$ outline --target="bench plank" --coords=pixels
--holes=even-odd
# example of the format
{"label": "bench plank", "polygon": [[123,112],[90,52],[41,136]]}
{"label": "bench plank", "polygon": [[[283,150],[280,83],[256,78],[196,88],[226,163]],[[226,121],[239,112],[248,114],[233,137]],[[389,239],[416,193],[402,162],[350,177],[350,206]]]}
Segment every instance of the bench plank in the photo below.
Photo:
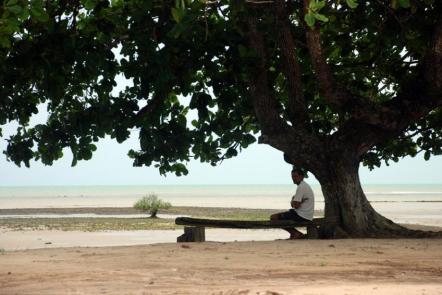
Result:
{"label": "bench plank", "polygon": [[312,239],[320,238],[320,228],[326,225],[329,226],[333,226],[337,223],[335,218],[316,218],[311,221],[299,222],[288,220],[251,221],[237,220],[227,220],[207,219],[184,217],[179,217],[174,220],[177,225],[185,225],[184,229],[185,233],[177,238],[177,242],[205,242],[205,227],[226,228],[251,229],[287,228],[300,227],[307,227],[307,238]]}
{"label": "bench plank", "polygon": [[254,229],[279,228],[305,227],[311,225],[322,225],[326,219],[323,218],[317,218],[310,222],[309,221],[303,222],[297,222],[288,220],[260,221],[229,220],[206,219],[183,217],[179,217],[174,220],[177,225],[183,225],[201,227],[231,228]]}

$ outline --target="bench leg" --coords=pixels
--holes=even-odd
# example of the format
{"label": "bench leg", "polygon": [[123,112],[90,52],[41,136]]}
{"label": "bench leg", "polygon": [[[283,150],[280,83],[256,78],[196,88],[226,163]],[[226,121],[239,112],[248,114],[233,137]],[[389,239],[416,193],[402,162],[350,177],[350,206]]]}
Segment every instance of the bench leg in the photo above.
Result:
{"label": "bench leg", "polygon": [[204,242],[205,240],[205,228],[203,227],[184,227],[184,234],[180,236],[177,238],[177,242]]}
{"label": "bench leg", "polygon": [[307,238],[310,239],[318,239],[319,237],[318,229],[317,229],[316,225],[311,224],[313,225],[307,225]]}

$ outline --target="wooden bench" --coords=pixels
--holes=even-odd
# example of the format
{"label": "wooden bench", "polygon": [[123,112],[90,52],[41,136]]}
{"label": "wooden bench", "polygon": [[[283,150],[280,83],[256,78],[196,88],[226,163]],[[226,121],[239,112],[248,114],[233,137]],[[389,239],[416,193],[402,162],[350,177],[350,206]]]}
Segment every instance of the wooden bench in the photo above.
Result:
{"label": "wooden bench", "polygon": [[177,225],[184,225],[184,234],[177,238],[177,242],[205,242],[205,227],[218,228],[227,228],[250,229],[286,228],[305,227],[307,228],[307,239],[316,239],[320,237],[321,227],[335,223],[329,219],[321,218],[316,218],[309,222],[298,222],[287,220],[263,221],[224,220],[206,219],[183,217],[179,217],[174,220]]}

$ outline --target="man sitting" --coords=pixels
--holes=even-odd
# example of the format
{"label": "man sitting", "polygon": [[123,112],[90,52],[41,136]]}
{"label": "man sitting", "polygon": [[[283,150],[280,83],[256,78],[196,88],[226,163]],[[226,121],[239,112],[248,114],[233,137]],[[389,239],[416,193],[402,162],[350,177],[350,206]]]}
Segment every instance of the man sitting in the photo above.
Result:
{"label": "man sitting", "polygon": [[[304,180],[304,173],[302,170],[294,168],[291,173],[292,179],[295,184],[297,184],[297,190],[290,203],[292,208],[288,211],[274,214],[269,218],[272,220],[291,220],[301,222],[310,221],[313,219],[314,207],[314,195],[313,191],[310,186]],[[305,237],[302,233],[294,228],[288,229],[284,229],[290,233],[289,239],[299,239]]]}

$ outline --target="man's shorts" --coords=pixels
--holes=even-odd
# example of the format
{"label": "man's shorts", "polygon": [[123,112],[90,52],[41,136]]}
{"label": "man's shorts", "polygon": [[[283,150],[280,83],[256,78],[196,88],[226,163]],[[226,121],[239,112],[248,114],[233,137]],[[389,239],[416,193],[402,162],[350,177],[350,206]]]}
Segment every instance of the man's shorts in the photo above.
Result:
{"label": "man's shorts", "polygon": [[285,212],[277,213],[278,217],[278,220],[292,220],[298,222],[309,222],[310,220],[304,218],[298,215],[296,211],[294,209],[290,209],[290,210]]}

